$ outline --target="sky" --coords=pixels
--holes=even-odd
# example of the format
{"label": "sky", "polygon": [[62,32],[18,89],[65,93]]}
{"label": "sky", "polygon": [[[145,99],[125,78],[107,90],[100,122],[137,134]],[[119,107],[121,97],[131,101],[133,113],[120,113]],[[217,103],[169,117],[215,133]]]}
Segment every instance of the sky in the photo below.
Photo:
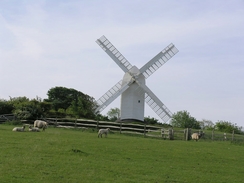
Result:
{"label": "sky", "polygon": [[[104,35],[123,55],[131,64],[140,68],[152,58],[171,43],[180,51],[146,80],[146,84],[153,92],[167,107],[173,113],[180,111],[186,111],[197,120],[209,120],[215,123],[219,121],[228,121],[244,128],[244,0],[207,0],[203,1],[189,0],[182,1],[174,0],[123,0],[119,1],[109,0],[34,0],[0,0],[0,99],[8,100],[12,97],[21,97],[25,96],[31,99],[38,97],[45,99],[49,89],[58,86],[75,89],[97,99],[124,77],[124,73],[112,59],[99,47],[95,41]],[[101,113],[106,115],[109,109],[120,106],[120,96]],[[148,107],[145,107],[145,116],[153,117],[161,121],[159,117]]]}

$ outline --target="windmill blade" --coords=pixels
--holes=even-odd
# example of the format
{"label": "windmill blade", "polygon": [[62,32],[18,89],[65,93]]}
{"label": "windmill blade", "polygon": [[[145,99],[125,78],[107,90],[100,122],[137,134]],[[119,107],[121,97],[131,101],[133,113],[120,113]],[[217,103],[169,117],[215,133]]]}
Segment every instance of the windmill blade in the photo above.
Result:
{"label": "windmill blade", "polygon": [[111,103],[120,95],[127,89],[128,89],[130,84],[131,84],[131,81],[128,82],[122,85],[122,81],[124,80],[119,81],[117,84],[116,84],[101,97],[97,100],[97,104],[99,105],[98,108],[96,108],[95,112],[101,111],[100,112],[104,109]]}
{"label": "windmill blade", "polygon": [[163,65],[165,63],[177,53],[178,53],[178,50],[172,43],[163,50],[159,53],[147,63],[140,69],[140,73],[142,73],[143,74],[145,78],[147,78]]}
{"label": "windmill blade", "polygon": [[132,66],[126,58],[119,52],[105,36],[100,37],[102,38],[97,39],[97,41],[96,41],[99,46],[113,59],[116,63],[124,72],[128,72],[132,67]]}
{"label": "windmill blade", "polygon": [[145,94],[145,100],[147,103],[160,118],[165,122],[167,122],[171,117],[172,119],[172,114],[168,108],[156,97],[156,99],[154,94],[152,95],[147,92]]}
{"label": "windmill blade", "polygon": [[170,111],[158,98],[146,85],[141,83],[136,80],[137,84],[143,89],[144,89],[145,93],[145,100],[147,103],[160,118],[165,122],[166,122],[172,117],[172,113]]}

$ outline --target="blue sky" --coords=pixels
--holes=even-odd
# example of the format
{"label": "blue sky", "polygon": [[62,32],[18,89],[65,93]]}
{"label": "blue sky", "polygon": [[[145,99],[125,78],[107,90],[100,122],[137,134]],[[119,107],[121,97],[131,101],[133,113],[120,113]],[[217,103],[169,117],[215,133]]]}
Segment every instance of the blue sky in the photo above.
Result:
{"label": "blue sky", "polygon": [[[214,0],[199,1],[187,0],[183,1],[169,0],[154,0],[150,1],[142,0],[126,0],[120,1],[106,0],[71,0],[67,1],[61,0],[0,0],[0,6],[0,93],[0,99],[8,99],[12,97],[25,96],[31,99],[36,97],[47,98],[46,92],[52,87],[59,86],[76,89],[97,99],[101,96],[123,77],[123,72],[95,42],[102,34],[106,36],[131,64],[139,68],[172,42],[180,50],[176,55],[146,80],[147,85],[173,113],[185,110],[198,120],[206,119],[215,122],[222,120],[228,121],[244,127],[244,80],[244,0]],[[118,98],[101,113],[106,114],[111,107],[119,107],[120,98]],[[160,119],[150,108],[146,107],[144,115]]]}

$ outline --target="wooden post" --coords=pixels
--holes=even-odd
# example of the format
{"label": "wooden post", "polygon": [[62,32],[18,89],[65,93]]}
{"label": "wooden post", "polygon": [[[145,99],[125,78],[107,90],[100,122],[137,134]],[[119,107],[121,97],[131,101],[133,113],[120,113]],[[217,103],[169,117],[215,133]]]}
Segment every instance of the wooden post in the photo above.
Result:
{"label": "wooden post", "polygon": [[172,128],[168,130],[168,134],[169,140],[173,140],[174,139],[173,134],[173,129]]}
{"label": "wooden post", "polygon": [[164,129],[162,127],[161,132],[162,139],[163,137],[165,140],[164,133]]}
{"label": "wooden post", "polygon": [[122,131],[122,122],[120,120],[120,135]]}
{"label": "wooden post", "polygon": [[55,123],[55,127],[59,126],[58,125],[57,122],[57,118],[56,116]]}
{"label": "wooden post", "polygon": [[99,120],[97,120],[97,127],[96,127],[98,131],[99,125]]}
{"label": "wooden post", "polygon": [[232,142],[234,139],[234,131],[233,129],[232,136]]}
{"label": "wooden post", "polygon": [[144,138],[146,135],[146,122],[144,122]]}
{"label": "wooden post", "polygon": [[186,132],[186,142],[188,140],[188,136],[189,130],[187,127]]}
{"label": "wooden post", "polygon": [[75,128],[77,128],[77,119],[76,117],[75,124]]}

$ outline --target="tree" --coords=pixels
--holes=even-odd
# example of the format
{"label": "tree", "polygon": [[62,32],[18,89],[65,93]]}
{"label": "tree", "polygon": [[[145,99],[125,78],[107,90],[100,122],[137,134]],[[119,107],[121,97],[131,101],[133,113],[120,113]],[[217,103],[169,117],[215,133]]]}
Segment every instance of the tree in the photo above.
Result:
{"label": "tree", "polygon": [[10,102],[11,102],[14,107],[13,114],[19,119],[36,119],[42,117],[43,113],[43,111],[40,104],[41,103],[41,99],[37,97],[38,98],[30,100],[26,97],[18,97],[14,98],[11,98]]}
{"label": "tree", "polygon": [[49,90],[47,94],[49,98],[44,101],[52,103],[52,107],[56,112],[56,114],[61,113],[65,115],[66,114],[72,116],[78,117],[93,118],[95,117],[94,110],[95,102],[94,98],[81,92],[71,88],[71,89],[63,87],[54,87]]}
{"label": "tree", "polygon": [[200,129],[200,125],[198,121],[193,117],[191,117],[189,112],[185,111],[178,111],[177,113],[173,114],[172,119],[170,123],[173,127],[185,128],[189,128]]}
{"label": "tree", "polygon": [[46,101],[52,102],[53,108],[57,111],[61,108],[65,110],[71,105],[72,101],[77,100],[78,91],[74,90],[75,89],[70,89],[63,87],[55,87],[48,90],[47,96],[48,94],[48,99]]}
{"label": "tree", "polygon": [[95,120],[100,121],[109,121],[109,120],[108,116],[103,115],[99,114],[97,114],[95,118]]}
{"label": "tree", "polygon": [[107,113],[107,114],[109,117],[110,121],[115,121],[119,118],[120,114],[120,109],[118,108],[111,108]]}
{"label": "tree", "polygon": [[0,99],[0,114],[11,114],[13,109],[14,109],[13,105],[8,101]]}
{"label": "tree", "polygon": [[230,123],[232,122],[224,121],[217,121],[215,125],[216,129],[222,132],[232,133],[234,130],[234,133],[242,133],[241,129],[243,128],[241,127],[239,127],[235,124]]}
{"label": "tree", "polygon": [[152,117],[152,119],[149,115],[148,117],[144,117],[144,121],[148,124],[157,124],[158,123],[158,119],[156,119]]}
{"label": "tree", "polygon": [[202,119],[204,120],[200,121],[199,122],[201,129],[206,129],[210,130],[214,129],[214,123],[210,120]]}

